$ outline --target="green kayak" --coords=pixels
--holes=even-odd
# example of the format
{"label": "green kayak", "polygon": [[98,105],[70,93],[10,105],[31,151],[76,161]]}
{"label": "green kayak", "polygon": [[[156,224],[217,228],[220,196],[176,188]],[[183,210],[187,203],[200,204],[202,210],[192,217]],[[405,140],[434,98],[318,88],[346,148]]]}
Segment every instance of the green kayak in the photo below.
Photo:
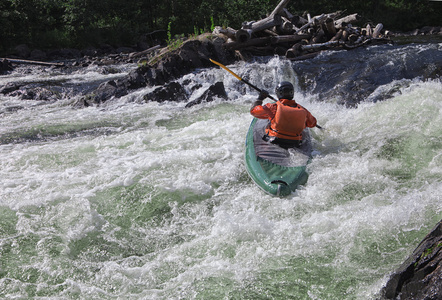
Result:
{"label": "green kayak", "polygon": [[303,142],[301,148],[296,148],[284,149],[276,145],[267,142],[262,139],[265,133],[265,129],[268,124],[269,120],[253,118],[246,139],[245,161],[247,171],[255,183],[266,192],[270,194],[283,197],[288,195],[295,191],[298,186],[306,183],[308,178],[306,170],[306,165],[310,162],[312,149],[310,134],[308,129],[303,132]]}

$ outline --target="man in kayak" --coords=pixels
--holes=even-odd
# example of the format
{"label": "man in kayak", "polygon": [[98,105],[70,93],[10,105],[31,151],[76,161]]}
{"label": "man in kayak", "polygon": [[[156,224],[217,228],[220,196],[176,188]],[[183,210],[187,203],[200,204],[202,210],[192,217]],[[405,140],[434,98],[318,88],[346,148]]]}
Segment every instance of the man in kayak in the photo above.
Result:
{"label": "man in kayak", "polygon": [[269,119],[270,122],[266,129],[266,133],[263,139],[271,143],[276,144],[284,148],[300,147],[302,142],[302,131],[307,127],[315,127],[317,122],[315,117],[306,109],[293,100],[294,92],[293,85],[289,82],[283,81],[276,87],[275,92],[279,100],[275,103],[269,103],[262,105],[263,100],[270,95],[265,89],[261,91],[257,100],[253,104],[250,113],[255,117],[261,119]]}

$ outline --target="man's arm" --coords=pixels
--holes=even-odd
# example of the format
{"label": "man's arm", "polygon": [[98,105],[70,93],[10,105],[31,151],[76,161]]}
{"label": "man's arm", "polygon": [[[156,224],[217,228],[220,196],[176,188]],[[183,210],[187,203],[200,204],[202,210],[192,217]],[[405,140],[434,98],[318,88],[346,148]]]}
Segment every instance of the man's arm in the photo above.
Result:
{"label": "man's arm", "polygon": [[306,109],[307,115],[306,122],[306,126],[312,128],[316,126],[317,125],[317,121],[315,117],[307,110]]}
{"label": "man's arm", "polygon": [[272,116],[271,104],[262,105],[264,99],[268,97],[269,93],[265,90],[261,90],[257,100],[253,103],[250,112],[253,116],[257,118],[264,119],[272,118],[274,114],[274,112]]}
{"label": "man's arm", "polygon": [[257,118],[262,119],[271,119],[274,117],[276,110],[276,104],[272,103],[268,103],[264,105],[259,104],[259,103],[256,105],[254,104],[259,101],[257,101],[256,100],[250,111],[251,115]]}

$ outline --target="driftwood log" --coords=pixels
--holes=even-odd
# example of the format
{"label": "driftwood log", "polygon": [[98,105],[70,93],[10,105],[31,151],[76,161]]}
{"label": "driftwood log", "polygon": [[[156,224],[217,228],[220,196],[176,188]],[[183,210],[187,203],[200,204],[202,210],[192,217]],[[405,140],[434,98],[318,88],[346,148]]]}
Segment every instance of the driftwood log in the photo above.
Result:
{"label": "driftwood log", "polygon": [[145,56],[150,53],[161,48],[161,46],[159,45],[155,45],[157,46],[152,47],[140,52],[136,52],[132,53],[129,54],[129,58],[136,58],[140,57]]}
{"label": "driftwood log", "polygon": [[48,62],[37,61],[20,59],[2,58],[0,58],[0,60],[15,64],[31,64],[35,65],[52,66],[64,66],[64,63]]}
{"label": "driftwood log", "polygon": [[240,29],[216,27],[212,34],[224,36],[226,41],[223,46],[227,49],[243,52],[249,52],[254,55],[283,55],[292,60],[312,57],[324,50],[352,49],[371,44],[391,43],[390,39],[386,35],[382,24],[369,24],[361,28],[356,25],[361,19],[360,15],[356,13],[344,15],[340,11],[311,17],[308,13],[306,16],[298,16],[291,13],[286,7],[290,0],[281,0],[274,10],[266,17],[257,21],[245,21]]}

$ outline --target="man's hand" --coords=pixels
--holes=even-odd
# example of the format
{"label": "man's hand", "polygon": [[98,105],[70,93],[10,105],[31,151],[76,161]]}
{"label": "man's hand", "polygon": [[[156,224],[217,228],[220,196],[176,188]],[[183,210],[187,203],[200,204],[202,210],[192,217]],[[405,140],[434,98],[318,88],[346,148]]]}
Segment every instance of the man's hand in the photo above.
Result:
{"label": "man's hand", "polygon": [[263,100],[269,96],[269,92],[265,90],[261,90],[258,97],[258,100],[262,101]]}

